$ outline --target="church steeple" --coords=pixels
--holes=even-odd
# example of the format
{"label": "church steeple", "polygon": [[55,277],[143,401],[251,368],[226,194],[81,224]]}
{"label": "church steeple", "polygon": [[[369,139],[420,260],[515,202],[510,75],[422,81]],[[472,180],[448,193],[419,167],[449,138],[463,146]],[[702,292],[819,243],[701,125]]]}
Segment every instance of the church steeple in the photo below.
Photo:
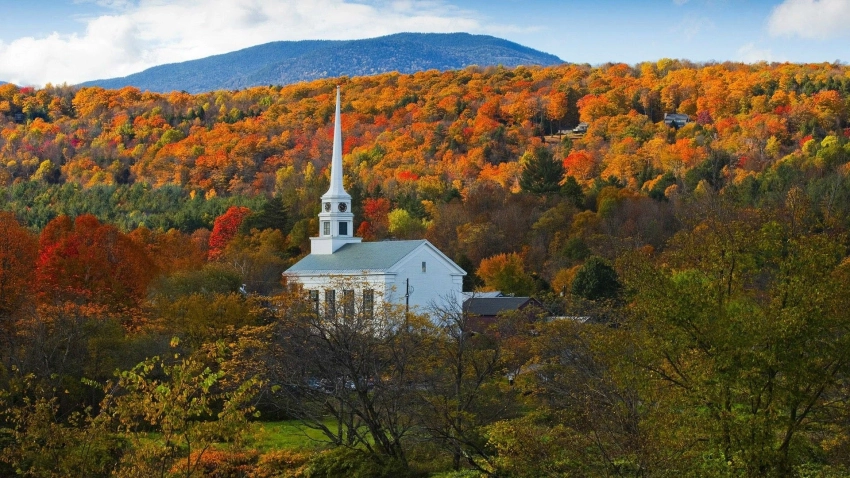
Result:
{"label": "church steeple", "polygon": [[334,135],[330,177],[330,186],[328,190],[321,198],[322,203],[319,218],[319,237],[311,238],[311,254],[332,254],[345,244],[361,242],[361,238],[353,237],[353,214],[351,210],[351,196],[345,191],[343,183],[342,148],[340,102],[340,89],[337,85],[336,106],[334,124]]}
{"label": "church steeple", "polygon": [[343,181],[342,150],[340,102],[340,89],[337,85],[336,94],[336,103],[334,125],[334,135],[330,179],[330,186],[327,192],[323,195],[323,199],[330,196],[337,197],[346,196],[350,197],[344,188]]}

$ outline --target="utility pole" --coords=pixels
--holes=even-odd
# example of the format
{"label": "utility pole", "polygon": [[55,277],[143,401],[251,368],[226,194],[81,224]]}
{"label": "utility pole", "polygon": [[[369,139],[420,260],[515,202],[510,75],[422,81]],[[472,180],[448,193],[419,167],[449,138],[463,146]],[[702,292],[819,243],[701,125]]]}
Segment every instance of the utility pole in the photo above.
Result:
{"label": "utility pole", "polygon": [[406,281],[406,291],[405,295],[406,307],[406,316],[409,315],[409,300],[410,296],[414,290],[410,285],[409,282],[409,278],[407,278]]}

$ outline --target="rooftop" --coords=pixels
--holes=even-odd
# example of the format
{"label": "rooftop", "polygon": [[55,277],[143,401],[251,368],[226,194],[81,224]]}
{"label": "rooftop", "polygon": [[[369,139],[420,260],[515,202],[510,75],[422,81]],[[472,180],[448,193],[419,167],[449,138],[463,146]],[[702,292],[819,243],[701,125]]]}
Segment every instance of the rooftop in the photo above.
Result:
{"label": "rooftop", "polygon": [[464,301],[463,308],[464,311],[474,315],[485,316],[495,316],[504,311],[509,311],[521,309],[520,308],[535,300],[529,297],[474,297]]}
{"label": "rooftop", "polygon": [[312,272],[328,274],[356,271],[371,272],[384,272],[427,241],[423,240],[407,240],[405,241],[391,241],[352,243],[344,245],[332,254],[321,255],[316,253],[308,255],[292,266],[286,272],[308,273]]}

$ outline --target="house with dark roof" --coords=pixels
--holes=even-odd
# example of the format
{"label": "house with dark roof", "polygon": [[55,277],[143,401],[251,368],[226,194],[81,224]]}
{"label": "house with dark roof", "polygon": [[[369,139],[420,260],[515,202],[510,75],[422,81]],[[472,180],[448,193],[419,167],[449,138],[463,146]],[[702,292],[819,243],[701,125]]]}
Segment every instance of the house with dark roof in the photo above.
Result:
{"label": "house with dark roof", "polygon": [[539,312],[545,310],[542,304],[536,299],[529,297],[513,297],[509,296],[485,297],[474,296],[466,299],[463,303],[463,312],[471,318],[472,328],[475,329],[485,328],[495,322],[499,315],[514,312],[527,312],[527,319],[530,321],[537,319]]}
{"label": "house with dark roof", "polygon": [[669,127],[679,128],[683,127],[690,122],[690,118],[687,114],[671,113],[665,113],[663,122]]}
{"label": "house with dark roof", "polygon": [[353,234],[352,198],[343,188],[342,150],[339,89],[337,96],[330,188],[322,197],[319,218],[319,236],[311,239],[311,253],[292,266],[284,274],[288,281],[300,284],[309,293],[317,308],[334,309],[338,301],[357,304],[369,310],[383,303],[395,303],[425,312],[430,307],[444,307],[461,303],[462,280],[467,273],[427,240],[364,242]]}

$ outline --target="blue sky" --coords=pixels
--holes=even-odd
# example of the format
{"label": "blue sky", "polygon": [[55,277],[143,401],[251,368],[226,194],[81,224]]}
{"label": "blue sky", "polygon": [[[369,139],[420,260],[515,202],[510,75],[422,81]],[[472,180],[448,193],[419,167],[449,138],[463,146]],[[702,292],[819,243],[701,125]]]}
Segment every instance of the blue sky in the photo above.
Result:
{"label": "blue sky", "polygon": [[508,0],[28,0],[0,0],[0,79],[21,84],[74,83],[99,78],[122,76],[159,64],[194,59],[277,40],[366,38],[403,31],[438,32],[464,31],[501,37],[556,55],[568,62],[590,63],[654,61],[665,57],[704,61],[788,61],[797,62],[850,61],[850,0]]}

